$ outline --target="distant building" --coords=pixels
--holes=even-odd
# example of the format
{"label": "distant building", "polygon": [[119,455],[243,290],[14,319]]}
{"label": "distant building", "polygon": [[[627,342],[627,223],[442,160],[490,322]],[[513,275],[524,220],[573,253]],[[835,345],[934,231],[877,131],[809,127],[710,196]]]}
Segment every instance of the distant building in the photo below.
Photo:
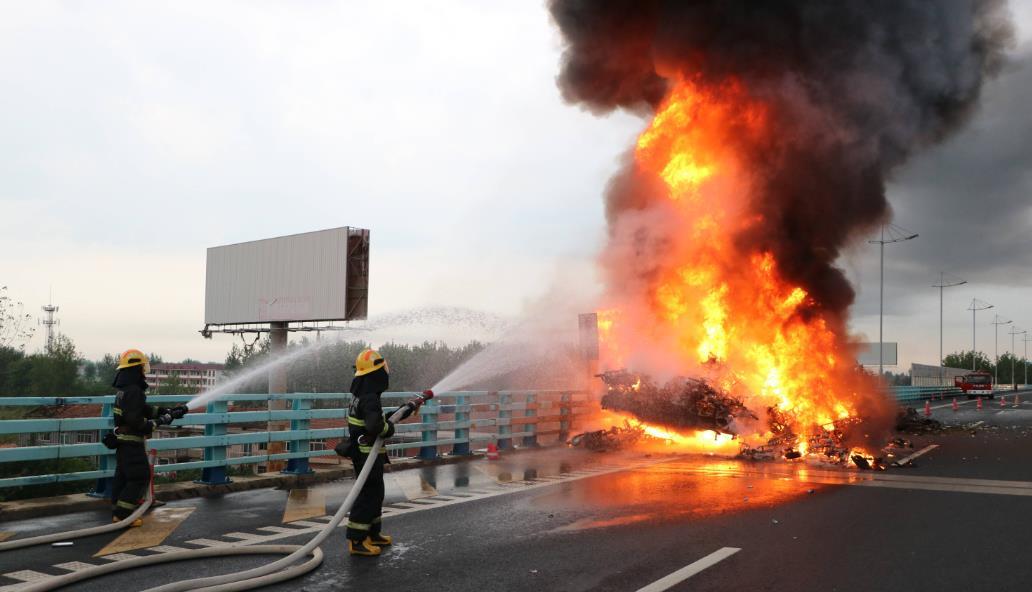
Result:
{"label": "distant building", "polygon": [[150,365],[150,371],[146,376],[147,381],[152,390],[151,394],[163,394],[160,387],[167,386],[175,378],[178,382],[179,388],[191,392],[199,392],[215,386],[224,370],[224,364],[202,363],[156,363]]}
{"label": "distant building", "polygon": [[962,376],[972,371],[967,369],[963,369],[948,367],[944,367],[913,363],[910,372],[912,386],[937,386],[950,387],[954,386],[954,378],[958,376]]}

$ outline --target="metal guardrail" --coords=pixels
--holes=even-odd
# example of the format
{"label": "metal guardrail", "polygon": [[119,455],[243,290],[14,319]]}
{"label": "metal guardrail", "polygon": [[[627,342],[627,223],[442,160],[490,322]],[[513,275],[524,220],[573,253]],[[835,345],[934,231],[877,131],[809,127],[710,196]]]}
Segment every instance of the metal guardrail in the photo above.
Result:
{"label": "metal guardrail", "polygon": [[[350,393],[295,393],[273,395],[263,394],[231,395],[233,403],[249,402],[290,401],[291,409],[229,411],[228,400],[211,401],[203,413],[190,413],[172,426],[202,426],[205,434],[196,436],[150,438],[146,446],[153,450],[203,449],[203,460],[157,465],[154,471],[163,473],[192,469],[202,469],[201,484],[227,484],[229,467],[287,460],[285,473],[302,474],[311,473],[309,458],[335,455],[333,450],[310,450],[311,440],[338,439],[345,433]],[[577,409],[585,405],[588,397],[581,391],[474,391],[441,393],[424,405],[416,417],[396,426],[396,435],[419,434],[418,440],[389,443],[385,450],[419,449],[420,458],[435,459],[446,446],[455,455],[470,454],[470,444],[495,442],[504,450],[516,441],[525,446],[536,446],[538,436],[554,434],[561,440],[567,440]],[[0,488],[97,479],[94,495],[107,495],[114,472],[114,452],[99,443],[62,444],[0,448],[0,463],[96,457],[97,470],[0,478]],[[98,443],[103,432],[113,428],[112,409],[114,395],[94,397],[0,397],[0,406],[24,406],[102,405],[101,416],[84,418],[0,420],[0,436],[7,435],[96,431]],[[230,457],[227,453],[231,445],[285,443],[287,452]],[[282,431],[229,431],[232,425],[270,421],[290,421],[290,428]],[[418,395],[413,392],[388,392],[381,396],[387,409]],[[189,402],[191,395],[149,395],[148,404],[169,404]],[[340,419],[339,427],[311,429],[311,421],[318,419]],[[340,408],[313,408],[316,401],[340,401]],[[441,431],[450,432],[450,437],[440,437]]]}
{"label": "metal guardrail", "polygon": [[[227,483],[229,467],[287,460],[286,474],[310,474],[309,458],[335,455],[333,450],[310,450],[310,441],[341,438],[346,428],[347,408],[352,396],[348,393],[292,393],[275,395],[261,394],[232,395],[231,402],[289,401],[292,409],[229,411],[227,400],[212,401],[202,413],[190,413],[172,426],[203,426],[203,436],[158,437],[148,440],[148,448],[157,451],[203,449],[203,459],[155,466],[158,473],[201,468],[201,483],[216,484]],[[432,459],[443,453],[442,448],[455,455],[470,454],[471,444],[493,442],[503,449],[513,445],[536,446],[538,436],[556,434],[562,441],[568,437],[577,409],[588,403],[585,392],[571,391],[473,391],[442,393],[423,406],[418,416],[396,427],[398,436],[419,434],[418,439],[387,444],[385,450],[406,450],[418,448],[420,458]],[[113,428],[112,409],[113,395],[93,397],[0,397],[0,407],[101,405],[100,417],[53,419],[44,418],[0,420],[0,436],[27,434],[95,431],[97,443],[63,444],[0,448],[0,463],[86,458],[97,458],[97,470],[0,478],[0,488],[97,479],[94,494],[106,495],[114,472],[114,453],[98,442],[102,433]],[[953,397],[962,394],[958,387],[889,386],[888,391],[901,405],[940,396]],[[233,445],[282,443],[288,451],[232,457],[227,452]],[[290,421],[290,428],[282,431],[230,431],[234,425],[270,421]],[[192,395],[154,395],[147,398],[150,404],[188,403]],[[385,407],[402,403],[418,394],[413,392],[391,392],[382,394]],[[319,419],[341,420],[339,427],[311,429],[311,421]],[[319,401],[338,401],[341,407],[316,409],[312,404]],[[538,429],[549,424],[555,426],[547,430]],[[440,432],[451,432],[449,437],[441,437]],[[471,418],[474,413],[488,417]]]}
{"label": "metal guardrail", "polygon": [[901,403],[905,403],[924,400],[939,396],[946,397],[954,397],[962,394],[961,388],[955,387],[930,386],[893,386],[888,389],[890,393],[894,395],[897,401]]}

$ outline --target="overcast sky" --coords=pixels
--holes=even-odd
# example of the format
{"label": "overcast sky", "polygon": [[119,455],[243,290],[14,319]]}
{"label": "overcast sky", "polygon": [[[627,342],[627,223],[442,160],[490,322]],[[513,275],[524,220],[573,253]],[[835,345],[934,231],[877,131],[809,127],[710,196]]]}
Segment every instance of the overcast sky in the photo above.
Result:
{"label": "overcast sky", "polygon": [[[0,15],[0,282],[35,315],[52,288],[62,328],[89,358],[135,346],[170,358],[222,359],[232,342],[228,337],[202,340],[205,249],[210,246],[346,225],[372,229],[371,312],[375,314],[431,305],[460,306],[513,315],[561,282],[592,293],[590,277],[604,231],[601,194],[621,155],[645,123],[626,113],[598,118],[563,103],[555,86],[561,42],[541,2],[472,2],[4,3]],[[946,292],[946,350],[970,347],[970,314],[964,310],[973,296],[992,303],[1022,328],[1032,327],[1032,211],[1030,207],[1032,114],[1026,104],[1032,85],[1032,0],[1014,2],[1020,41],[1009,69],[988,88],[981,110],[962,135],[914,160],[889,187],[898,223],[922,234],[918,240],[887,247],[886,340],[901,342],[902,362],[935,362],[938,345],[938,292],[931,288],[941,268],[972,282]],[[854,315],[854,329],[877,339],[878,253],[864,243],[841,262],[861,289]],[[979,349],[992,351],[990,315],[981,312]],[[42,346],[41,331],[29,348]]]}

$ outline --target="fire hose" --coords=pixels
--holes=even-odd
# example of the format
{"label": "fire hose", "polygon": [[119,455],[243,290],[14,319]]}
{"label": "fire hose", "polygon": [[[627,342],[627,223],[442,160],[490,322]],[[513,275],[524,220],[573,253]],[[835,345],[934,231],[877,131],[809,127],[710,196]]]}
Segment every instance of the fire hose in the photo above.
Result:
{"label": "fire hose", "polygon": [[[43,592],[99,576],[131,569],[179,561],[240,555],[261,555],[284,554],[283,558],[256,568],[223,575],[192,579],[150,588],[144,592],[175,592],[193,590],[208,592],[228,592],[252,589],[295,578],[312,571],[323,562],[323,554],[319,546],[340,524],[349,512],[365,483],[383,445],[383,438],[378,436],[373,445],[353,487],[330,521],[305,545],[233,545],[225,547],[178,551],[120,561],[85,569],[46,580],[23,588],[23,592]],[[105,533],[125,528],[146,511],[154,499],[149,490],[146,499],[134,513],[120,522],[96,527],[0,543],[0,552],[13,549]],[[431,391],[425,391],[416,400],[400,407],[388,419],[392,422],[400,421],[434,395]],[[309,557],[305,562],[298,563],[302,558]]]}

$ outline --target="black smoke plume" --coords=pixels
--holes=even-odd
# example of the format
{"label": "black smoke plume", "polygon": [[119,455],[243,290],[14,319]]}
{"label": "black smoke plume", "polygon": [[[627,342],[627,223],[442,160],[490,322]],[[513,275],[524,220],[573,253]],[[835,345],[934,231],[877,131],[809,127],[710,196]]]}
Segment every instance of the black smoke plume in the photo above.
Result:
{"label": "black smoke plume", "polygon": [[[566,42],[558,83],[565,99],[600,114],[620,108],[642,113],[653,111],[677,79],[715,85],[733,79],[772,110],[774,132],[764,144],[741,147],[758,182],[750,209],[765,221],[735,238],[743,249],[772,251],[785,278],[807,289],[821,312],[842,323],[855,294],[835,262],[843,248],[889,219],[885,180],[916,150],[944,139],[964,123],[976,104],[985,80],[1000,69],[1013,35],[1006,3],[999,0],[680,0],[551,0],[549,9]],[[611,225],[627,211],[645,209],[656,196],[631,162],[612,181],[607,197],[607,211]]]}

